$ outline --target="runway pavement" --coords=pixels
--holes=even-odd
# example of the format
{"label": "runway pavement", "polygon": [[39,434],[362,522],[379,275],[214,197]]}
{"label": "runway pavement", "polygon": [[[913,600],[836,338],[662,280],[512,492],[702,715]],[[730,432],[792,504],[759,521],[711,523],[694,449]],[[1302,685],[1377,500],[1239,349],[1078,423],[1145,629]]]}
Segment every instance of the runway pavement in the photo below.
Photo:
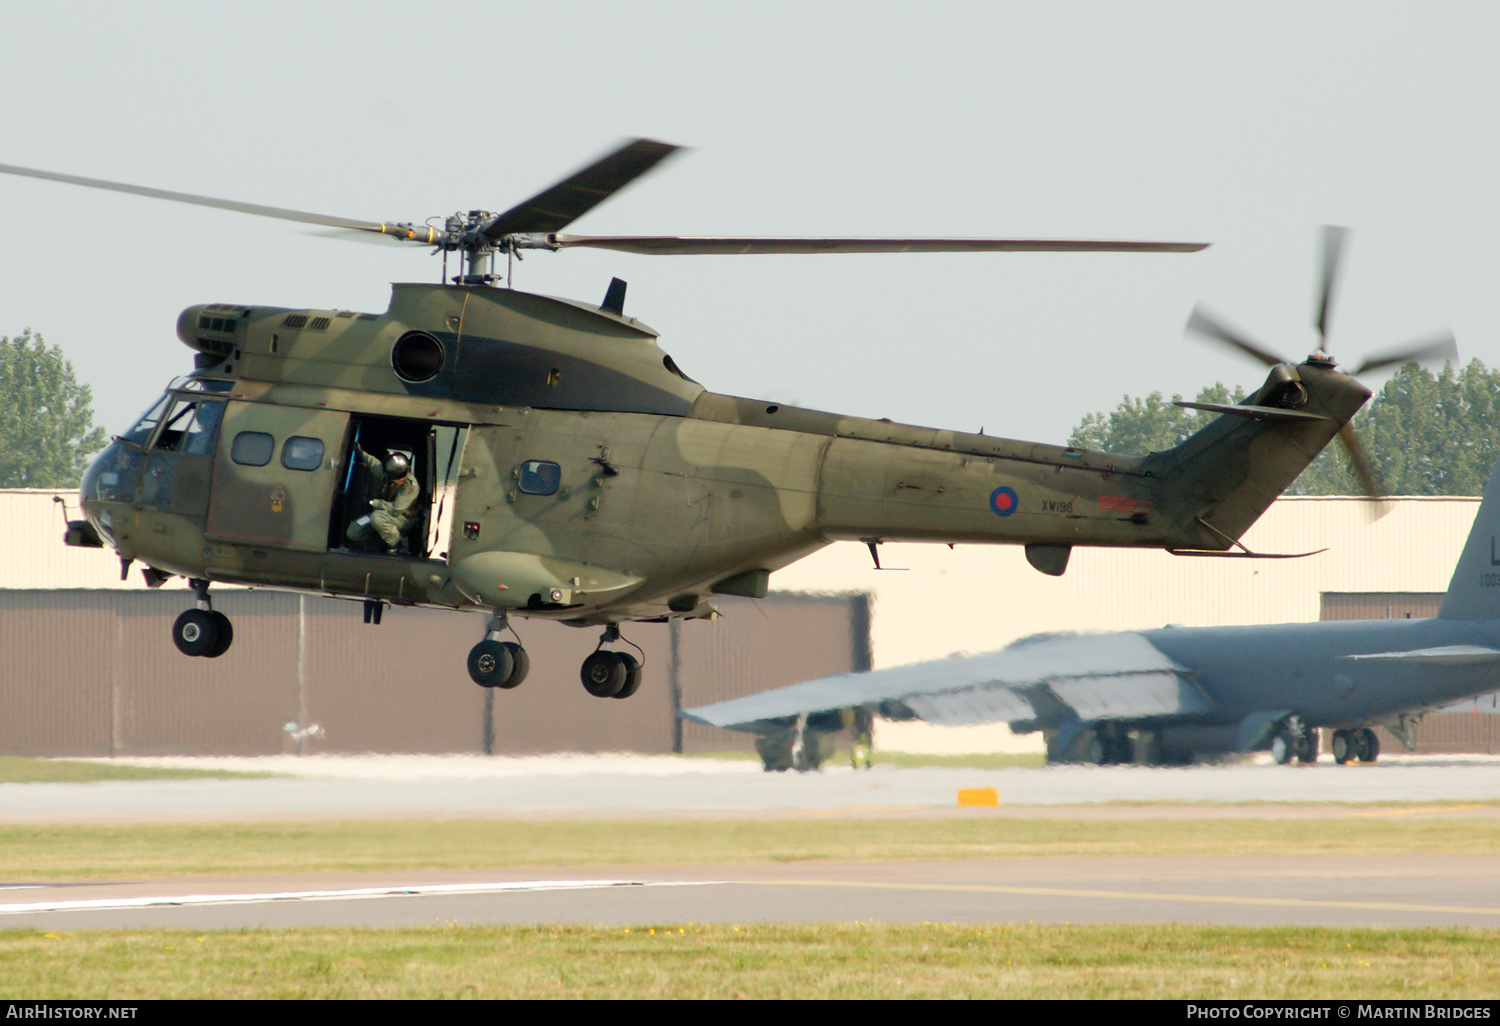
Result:
{"label": "runway pavement", "polygon": [[[1493,856],[1421,855],[992,859],[915,862],[789,863],[711,866],[386,873],[0,886],[0,928],[375,926],[542,922],[618,924],[797,921],[1101,922],[1500,927],[1500,879]],[[1027,816],[1106,819],[1120,817],[1315,817],[1329,821],[1368,816],[1500,817],[1500,758],[1392,758],[1371,766],[1282,767],[1268,764],[1180,769],[1054,767],[1046,769],[833,769],[817,774],[765,774],[752,762],[608,756],[511,759],[401,757],[191,761],[191,765],[269,771],[287,775],[258,779],[0,785],[0,823],[425,816],[540,817]],[[957,789],[994,786],[1003,803],[998,808],[960,809]]]}
{"label": "runway pavement", "polygon": [[0,887],[0,929],[174,928],[221,929],[327,926],[395,927],[515,923],[632,924],[861,921],[996,924],[1014,922],[1106,922],[1500,928],[1500,887],[1489,855],[1307,856],[1099,858],[766,864],[573,870],[424,872]]}
{"label": "runway pavement", "polygon": [[1248,765],[1178,768],[1056,766],[1045,768],[978,769],[877,767],[865,772],[837,766],[813,774],[763,773],[758,762],[618,755],[505,758],[420,756],[130,760],[135,764],[231,769],[287,774],[269,779],[197,780],[0,785],[0,822],[31,822],[408,815],[481,816],[758,815],[822,811],[955,812],[958,789],[995,788],[1003,810],[1124,803],[1235,803],[1500,802],[1500,757],[1388,758],[1376,764],[1339,766],[1326,759],[1314,766]]}

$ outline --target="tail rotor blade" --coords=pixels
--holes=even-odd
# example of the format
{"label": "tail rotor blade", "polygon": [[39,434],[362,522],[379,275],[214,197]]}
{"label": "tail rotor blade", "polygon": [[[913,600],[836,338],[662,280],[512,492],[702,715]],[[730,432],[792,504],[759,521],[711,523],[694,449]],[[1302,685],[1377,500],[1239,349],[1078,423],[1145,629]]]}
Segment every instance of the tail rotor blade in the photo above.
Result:
{"label": "tail rotor blade", "polygon": [[1347,424],[1340,431],[1338,437],[1345,450],[1355,474],[1360,481],[1361,487],[1371,504],[1372,519],[1378,519],[1387,511],[1384,501],[1384,493],[1374,468],[1357,437],[1351,425]]}
{"label": "tail rotor blade", "polygon": [[1281,356],[1249,338],[1243,333],[1226,326],[1207,313],[1202,306],[1195,306],[1187,325],[1187,329],[1232,345],[1267,365],[1272,366],[1286,362]]}
{"label": "tail rotor blade", "polygon": [[1336,226],[1324,226],[1323,231],[1323,260],[1321,285],[1315,325],[1322,341],[1322,347],[1326,350],[1332,303],[1337,284],[1337,279],[1345,240],[1349,229]]}
{"label": "tail rotor blade", "polygon": [[1352,373],[1357,376],[1393,365],[1439,359],[1457,362],[1458,352],[1455,338],[1451,332],[1425,343],[1413,345],[1396,351],[1370,356]]}

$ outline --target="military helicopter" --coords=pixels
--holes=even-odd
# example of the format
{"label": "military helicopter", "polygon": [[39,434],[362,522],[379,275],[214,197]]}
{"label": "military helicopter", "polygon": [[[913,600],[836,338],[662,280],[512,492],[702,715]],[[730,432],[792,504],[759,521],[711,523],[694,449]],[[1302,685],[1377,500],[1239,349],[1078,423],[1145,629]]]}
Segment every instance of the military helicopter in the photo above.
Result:
{"label": "military helicopter", "polygon": [[[614,278],[599,305],[513,290],[494,271],[494,257],[584,247],[650,255],[784,253],[1046,251],[1192,252],[1204,244],[972,238],[757,238],[566,235],[561,230],[670,155],[677,146],[637,138],[510,210],[463,212],[422,225],[354,220],[2,165],[3,172],[395,238],[443,253],[441,282],[396,284],[384,313],[211,303],[183,310],[176,333],[196,354],[193,372],[172,382],[144,415],[94,459],[81,484],[82,520],[69,521],[68,544],[115,549],[124,575],[139,560],[148,585],[187,577],[198,599],[172,626],[173,642],[187,656],[217,658],[231,646],[234,628],[209,597],[212,582],[287,589],[365,602],[365,622],[378,624],[385,605],[438,607],[488,614],[484,636],[468,654],[469,675],[483,687],[515,688],[530,663],[519,641],[503,639],[512,615],[602,628],[600,643],[580,668],[583,686],[596,697],[628,698],[640,686],[640,660],[619,648],[622,622],[714,618],[714,595],[764,597],[772,572],[838,539],[866,542],[878,568],[882,541],[1021,544],[1035,569],[1060,576],[1075,545],[1156,548],[1179,554],[1250,555],[1236,540],[1343,427],[1372,394],[1320,351],[1296,366],[1272,356],[1266,383],[1240,405],[1187,404],[1221,414],[1177,448],[1144,456],[1117,455],[826,413],[708,391],[657,346],[657,333],[624,311],[625,282]],[[394,544],[362,528],[381,503],[379,475],[366,470],[401,456],[421,489]],[[1261,356],[1266,351],[1201,314],[1207,331]]]}

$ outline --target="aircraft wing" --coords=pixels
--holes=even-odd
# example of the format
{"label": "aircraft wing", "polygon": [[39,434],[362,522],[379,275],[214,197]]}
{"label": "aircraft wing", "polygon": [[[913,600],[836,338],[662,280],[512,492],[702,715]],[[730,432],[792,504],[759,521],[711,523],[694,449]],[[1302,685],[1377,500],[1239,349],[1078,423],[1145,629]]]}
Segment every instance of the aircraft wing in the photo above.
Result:
{"label": "aircraft wing", "polygon": [[859,706],[892,719],[917,718],[943,726],[1007,722],[1031,729],[1054,726],[1069,720],[1126,719],[1207,712],[1213,705],[1193,681],[1191,671],[1169,658],[1138,633],[1128,632],[1096,635],[1056,636],[1019,642],[1006,649],[982,655],[957,657],[862,673],[837,675],[678,713],[683,718],[724,728],[769,732],[800,716]]}

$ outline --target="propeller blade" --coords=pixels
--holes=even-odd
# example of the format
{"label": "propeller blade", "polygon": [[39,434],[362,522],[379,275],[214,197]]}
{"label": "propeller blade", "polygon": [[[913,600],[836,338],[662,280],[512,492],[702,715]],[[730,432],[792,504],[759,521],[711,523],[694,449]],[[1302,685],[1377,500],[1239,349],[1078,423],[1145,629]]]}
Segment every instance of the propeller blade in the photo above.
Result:
{"label": "propeller blade", "polygon": [[1323,255],[1322,278],[1315,324],[1322,340],[1322,347],[1326,353],[1329,323],[1333,296],[1335,292],[1344,243],[1349,229],[1336,226],[1323,226]]}
{"label": "propeller blade", "polygon": [[1212,317],[1200,305],[1195,307],[1187,324],[1187,330],[1196,332],[1229,344],[1238,348],[1269,366],[1288,362],[1274,352],[1255,342],[1242,333],[1227,327]]}
{"label": "propeller blade", "polygon": [[93,188],[101,189],[267,217],[326,226],[380,232],[391,228],[393,235],[395,226],[380,223],[208,197],[185,193],[0,164],[0,173],[19,175]]}
{"label": "propeller blade", "polygon": [[1204,249],[1208,243],[976,238],[866,237],[718,237],[553,235],[549,239],[549,248],[589,247],[647,255],[738,255],[773,254],[986,252],[990,251],[1117,252],[1193,252]]}
{"label": "propeller blade", "polygon": [[645,139],[635,139],[540,193],[496,216],[481,229],[482,234],[495,241],[512,234],[557,232],[678,150],[679,146]]}
{"label": "propeller blade", "polygon": [[1351,425],[1346,424],[1339,432],[1338,437],[1346,452],[1355,473],[1366,496],[1375,504],[1374,511],[1377,517],[1385,512],[1384,495],[1373,466],[1368,458]]}
{"label": "propeller blade", "polygon": [[1386,353],[1369,357],[1351,374],[1355,376],[1390,366],[1441,358],[1456,362],[1458,358],[1456,340],[1450,332],[1429,342]]}

